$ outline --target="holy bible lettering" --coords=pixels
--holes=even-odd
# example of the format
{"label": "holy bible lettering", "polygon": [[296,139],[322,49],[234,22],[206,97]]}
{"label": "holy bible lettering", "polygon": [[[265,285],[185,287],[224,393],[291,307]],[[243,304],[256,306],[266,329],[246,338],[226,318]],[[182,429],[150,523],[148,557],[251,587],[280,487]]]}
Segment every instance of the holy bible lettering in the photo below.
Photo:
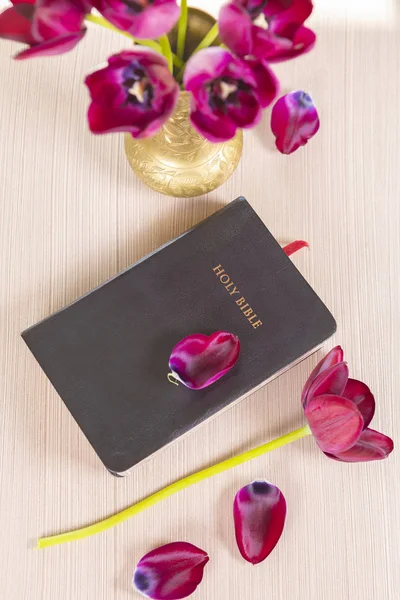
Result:
{"label": "holy bible lettering", "polygon": [[226,273],[221,264],[212,269],[216,275],[225,288],[228,292],[230,296],[235,297],[233,296],[238,295],[238,297],[234,299],[237,306],[239,307],[243,314],[255,330],[262,325],[262,321],[257,317],[257,315],[249,305],[245,298],[237,288],[235,284],[231,279],[229,275]]}

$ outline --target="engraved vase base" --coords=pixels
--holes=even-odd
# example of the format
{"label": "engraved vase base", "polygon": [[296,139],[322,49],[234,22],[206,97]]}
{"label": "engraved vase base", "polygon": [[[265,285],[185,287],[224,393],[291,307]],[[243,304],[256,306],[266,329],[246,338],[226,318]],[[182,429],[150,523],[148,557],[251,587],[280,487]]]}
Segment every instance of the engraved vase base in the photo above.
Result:
{"label": "engraved vase base", "polygon": [[136,176],[151,188],[164,194],[177,197],[193,197],[208,193],[224,183],[232,174],[240,161],[243,145],[243,135],[240,129],[234,138],[226,142],[215,144],[210,142],[197,133],[191,125],[189,119],[191,93],[181,91],[175,112],[160,131],[153,137],[141,140],[137,140],[127,133],[125,137],[125,149],[128,160]]}

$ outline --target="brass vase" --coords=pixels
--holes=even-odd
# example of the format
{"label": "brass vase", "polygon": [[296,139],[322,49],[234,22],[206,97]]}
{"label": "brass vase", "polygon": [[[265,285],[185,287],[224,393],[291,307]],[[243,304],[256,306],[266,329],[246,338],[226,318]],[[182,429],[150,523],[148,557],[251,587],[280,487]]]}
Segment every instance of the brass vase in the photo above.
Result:
{"label": "brass vase", "polygon": [[[193,197],[208,193],[224,183],[232,174],[240,161],[243,145],[243,135],[240,129],[232,140],[217,144],[211,143],[194,130],[189,121],[189,115],[191,96],[189,92],[182,91],[173,115],[154,137],[136,141],[129,133],[125,137],[125,149],[128,160],[136,176],[151,188],[164,194],[177,197]],[[185,58],[189,56],[215,22],[214,18],[199,9],[189,8],[189,14]],[[173,51],[176,45],[176,27],[169,35]],[[220,44],[218,39],[213,44]]]}

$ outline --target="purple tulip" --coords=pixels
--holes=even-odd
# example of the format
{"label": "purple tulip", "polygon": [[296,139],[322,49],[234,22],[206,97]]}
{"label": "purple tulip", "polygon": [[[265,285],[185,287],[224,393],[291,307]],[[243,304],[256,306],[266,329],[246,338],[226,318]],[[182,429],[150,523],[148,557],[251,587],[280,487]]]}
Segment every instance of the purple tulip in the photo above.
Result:
{"label": "purple tulip", "polygon": [[139,561],[134,574],[132,585],[142,594],[146,597],[155,600],[179,600],[187,597],[193,593],[202,580],[204,568],[209,560],[207,553],[192,544],[185,542],[173,542],[160,547],[148,553]]}
{"label": "purple tulip", "polygon": [[257,480],[242,488],[236,495],[234,503],[234,517],[236,541],[240,552],[244,559],[253,564],[257,564],[265,560],[275,547],[279,540],[283,531],[286,515],[286,501],[278,487],[264,480]]}
{"label": "purple tulip", "polygon": [[144,138],[154,135],[171,115],[175,107],[179,93],[179,87],[169,71],[166,59],[159,54],[147,48],[134,47],[133,49],[124,51],[109,58],[107,66],[94,72],[86,77],[85,82],[89,89],[92,101],[88,111],[88,118],[90,130],[96,134],[112,132],[130,132],[134,138]]}
{"label": "purple tulip", "polygon": [[140,39],[150,39],[157,38],[171,30],[179,18],[180,10],[175,0],[92,0],[92,5],[111,23],[118,28],[128,32],[133,36]]}
{"label": "purple tulip", "polygon": [[314,32],[302,25],[312,12],[313,6],[312,0],[250,0],[234,0],[222,7],[219,17],[219,30],[220,38],[227,47],[239,56],[246,56],[250,55],[266,59],[270,62],[278,62],[292,58],[307,52],[314,46],[316,38]]}
{"label": "purple tulip", "polygon": [[0,37],[28,44],[29,48],[18,53],[15,58],[20,60],[35,56],[56,55],[65,53],[74,48],[83,37],[86,31],[83,27],[83,23],[86,11],[86,3],[82,0],[41,0],[21,2],[14,0],[12,6],[0,14]]}
{"label": "purple tulip", "polygon": [[192,334],[181,340],[172,350],[169,362],[169,366],[175,378],[191,389],[202,389],[212,384],[233,368],[239,358],[240,350],[240,343],[238,337],[228,332],[219,331],[209,336],[202,334]]}
{"label": "purple tulip", "polygon": [[296,91],[285,95],[276,102],[272,110],[271,117],[271,128],[273,133],[276,137],[276,146],[281,153],[286,154],[291,154],[301,146],[305,145],[311,137],[315,135],[319,129],[320,124],[317,110],[309,94],[302,91]]}
{"label": "purple tulip", "polygon": [[234,56],[223,48],[212,47],[198,52],[189,59],[185,70],[183,79],[185,88],[193,94],[190,118],[193,125],[204,137],[213,142],[220,142],[230,139],[235,135],[237,128],[246,128],[254,126],[261,119],[261,109],[269,105],[276,96],[278,88],[278,81],[265,61],[259,61],[253,60],[245,61]]}
{"label": "purple tulip", "polygon": [[302,399],[305,415],[313,435],[319,447],[330,458],[344,462],[366,462],[386,458],[393,450],[393,441],[387,436],[368,427],[374,415],[375,409],[375,402],[374,397],[369,389],[363,382],[348,378],[348,366],[343,360],[343,351],[339,346],[332,349],[324,359],[314,368],[303,389]]}

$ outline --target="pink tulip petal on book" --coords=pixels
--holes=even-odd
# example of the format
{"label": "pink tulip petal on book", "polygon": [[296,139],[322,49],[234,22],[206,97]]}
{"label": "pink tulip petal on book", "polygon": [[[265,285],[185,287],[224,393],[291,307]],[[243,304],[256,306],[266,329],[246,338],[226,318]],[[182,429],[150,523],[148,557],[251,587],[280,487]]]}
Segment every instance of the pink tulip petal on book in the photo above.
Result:
{"label": "pink tulip petal on book", "polygon": [[202,580],[204,568],[209,560],[207,553],[192,544],[185,542],[173,542],[160,547],[148,553],[139,561],[134,574],[132,584],[144,596],[153,600],[179,600],[190,596],[196,589]]}
{"label": "pink tulip petal on book", "polygon": [[286,501],[278,487],[264,480],[258,480],[240,489],[236,495],[234,502],[234,517],[236,541],[240,552],[244,559],[253,564],[257,564],[265,560],[275,547],[281,536],[284,526],[286,514]]}
{"label": "pink tulip petal on book", "polygon": [[360,381],[353,379],[349,379],[343,392],[341,395],[355,403],[363,418],[364,422],[364,429],[366,429],[370,423],[374,415],[375,409],[375,402],[374,397],[367,385]]}
{"label": "pink tulip petal on book", "polygon": [[278,99],[273,108],[271,114],[271,129],[276,138],[276,145],[279,151],[284,154],[290,154],[300,147],[306,144],[310,138],[316,134],[320,125],[317,111],[310,95],[303,91],[296,91],[285,95]]}
{"label": "pink tulip petal on book", "polygon": [[349,449],[356,443],[360,436],[363,428],[363,419],[360,412],[354,403],[347,399],[337,396],[328,394],[312,398],[307,402],[304,411],[312,433],[319,447],[325,452],[336,455]]}
{"label": "pink tulip petal on book", "polygon": [[319,374],[333,365],[338,363],[343,362],[344,354],[342,349],[340,346],[336,346],[318,363],[311,373],[306,382],[303,388],[301,399],[304,407],[305,405],[310,387],[316,378]]}
{"label": "pink tulip petal on book", "polygon": [[362,433],[357,442],[350,448],[346,451],[333,454],[327,452],[328,457],[344,462],[367,462],[377,460],[381,460],[388,457],[388,455],[392,452],[394,447],[393,440],[387,436],[377,431],[367,428]]}
{"label": "pink tulip petal on book", "polygon": [[173,349],[170,357],[169,366],[174,376],[186,386],[192,389],[203,389],[219,379],[235,365],[238,359],[240,351],[240,345],[239,338],[230,332],[218,331],[211,335],[197,334],[190,335],[179,342]]}

